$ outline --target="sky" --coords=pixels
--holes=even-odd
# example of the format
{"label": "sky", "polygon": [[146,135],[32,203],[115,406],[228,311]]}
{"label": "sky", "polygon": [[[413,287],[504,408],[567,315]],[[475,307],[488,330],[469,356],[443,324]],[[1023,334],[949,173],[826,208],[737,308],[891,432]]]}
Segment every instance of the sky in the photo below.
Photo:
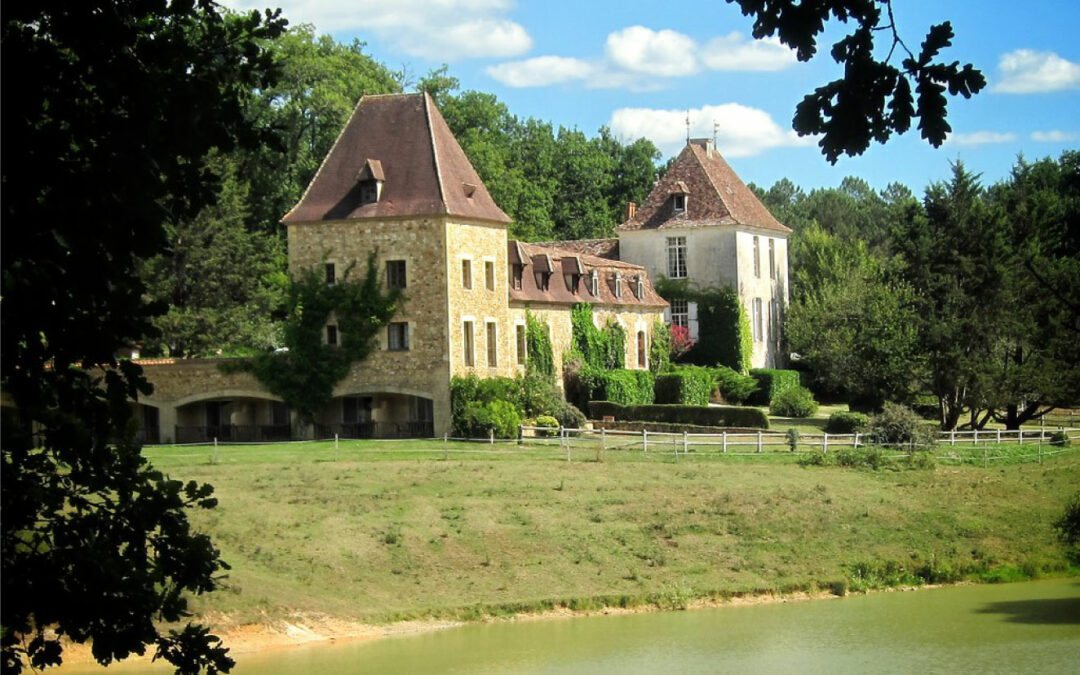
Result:
{"label": "sky", "polygon": [[[971,63],[985,74],[989,86],[971,99],[949,97],[949,120],[954,133],[937,150],[921,139],[916,129],[831,166],[822,156],[814,138],[797,136],[791,129],[791,118],[801,97],[843,74],[828,52],[845,27],[835,24],[820,41],[817,57],[803,63],[775,39],[753,40],[751,18],[742,16],[737,6],[720,1],[550,0],[278,0],[291,24],[308,23],[341,42],[364,41],[368,54],[414,81],[445,63],[463,88],[493,93],[519,118],[533,117],[594,135],[601,126],[609,126],[617,137],[630,141],[644,135],[655,143],[667,159],[686,143],[688,110],[692,137],[717,137],[717,147],[744,181],[767,187],[785,177],[805,189],[837,186],[846,175],[859,176],[878,189],[899,181],[919,195],[930,183],[949,179],[951,162],[961,161],[988,185],[1006,177],[1020,154],[1030,161],[1080,147],[1080,5],[1076,0],[955,0],[951,1],[895,0],[894,13],[902,40],[916,54],[929,26],[950,20],[957,37],[940,55],[947,62]],[[267,7],[266,0],[226,0],[235,9]],[[890,46],[882,39],[882,55]]]}

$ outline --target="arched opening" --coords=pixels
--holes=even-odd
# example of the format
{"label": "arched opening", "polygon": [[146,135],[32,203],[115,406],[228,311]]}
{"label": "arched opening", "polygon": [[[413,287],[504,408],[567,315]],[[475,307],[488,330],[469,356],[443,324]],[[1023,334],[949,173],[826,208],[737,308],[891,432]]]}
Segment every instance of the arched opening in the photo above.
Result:
{"label": "arched opening", "polygon": [[288,406],[279,401],[250,397],[222,397],[190,402],[177,408],[174,442],[179,444],[210,442],[214,440],[234,442],[273,442],[290,440],[292,436]]}
{"label": "arched opening", "polygon": [[317,417],[315,427],[315,437],[321,439],[338,438],[431,438],[434,434],[433,400],[425,397],[401,393],[379,392],[334,397]]}

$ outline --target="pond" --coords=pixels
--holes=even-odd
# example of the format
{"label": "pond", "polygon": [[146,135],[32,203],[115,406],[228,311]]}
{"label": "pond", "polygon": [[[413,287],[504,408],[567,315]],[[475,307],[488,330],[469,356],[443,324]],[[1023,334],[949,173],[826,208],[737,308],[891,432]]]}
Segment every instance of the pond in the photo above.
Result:
{"label": "pond", "polygon": [[483,624],[421,634],[366,641],[349,641],[239,656],[235,672],[274,675],[289,673],[329,674],[348,673],[604,673],[736,672],[743,673],[885,673],[889,672],[1054,673],[1080,672],[1080,580],[1066,579],[999,585],[966,586],[799,602],[722,607],[717,609]]}

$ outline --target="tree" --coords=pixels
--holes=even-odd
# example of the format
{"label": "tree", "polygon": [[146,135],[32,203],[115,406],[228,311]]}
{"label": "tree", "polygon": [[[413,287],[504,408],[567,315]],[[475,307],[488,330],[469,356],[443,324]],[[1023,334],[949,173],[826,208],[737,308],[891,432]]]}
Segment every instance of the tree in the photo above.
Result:
{"label": "tree", "polygon": [[252,91],[272,86],[275,69],[265,44],[284,30],[277,13],[222,15],[211,0],[151,3],[80,0],[5,6],[1,41],[4,70],[19,69],[20,93],[5,100],[3,182],[5,187],[0,370],[5,388],[26,424],[4,424],[2,442],[2,561],[0,565],[3,670],[18,673],[24,657],[36,668],[61,662],[60,637],[93,642],[93,656],[104,665],[155,645],[157,654],[184,672],[228,670],[232,663],[217,639],[197,624],[160,634],[153,621],[176,622],[187,615],[184,593],[211,591],[224,564],[207,536],[190,532],[184,508],[215,505],[210,486],[172,481],[146,463],[129,433],[131,402],[151,388],[136,365],[114,359],[115,350],[152,331],[148,319],[159,307],[149,306],[135,269],[137,259],[154,255],[164,243],[166,222],[194,217],[213,197],[216,185],[203,171],[203,159],[212,148],[254,147],[263,139],[244,113]]}
{"label": "tree", "polygon": [[[915,116],[923,139],[938,148],[952,129],[947,122],[947,100],[944,93],[969,97],[985,88],[985,77],[969,63],[960,68],[959,62],[936,61],[942,49],[951,45],[954,34],[949,21],[930,27],[917,56],[901,39],[893,13],[892,0],[824,0],[812,3],[789,0],[727,0],[738,4],[744,15],[754,16],[753,36],[758,39],[776,35],[782,43],[796,50],[799,61],[808,61],[817,53],[817,39],[831,20],[855,24],[854,29],[834,44],[830,56],[845,67],[843,77],[817,88],[797,105],[792,127],[801,135],[822,134],[818,144],[827,160],[834,164],[841,154],[858,155],[866,150],[871,140],[883,143],[894,133],[905,134]],[[891,39],[886,57],[880,59],[875,51],[875,36],[880,33]],[[899,68],[890,62],[897,51],[906,55]]]}

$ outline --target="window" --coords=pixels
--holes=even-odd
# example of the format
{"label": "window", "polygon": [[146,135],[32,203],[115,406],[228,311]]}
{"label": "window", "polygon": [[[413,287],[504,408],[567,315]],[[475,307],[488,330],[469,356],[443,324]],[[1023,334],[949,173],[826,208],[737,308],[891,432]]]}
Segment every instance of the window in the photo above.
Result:
{"label": "window", "polygon": [[390,288],[403,289],[407,287],[406,268],[406,264],[405,260],[389,260],[386,264],[386,268],[387,286]]}
{"label": "window", "polygon": [[326,327],[326,344],[328,345],[335,346],[339,344],[338,339],[338,329],[336,325],[328,324]]}
{"label": "window", "polygon": [[387,345],[388,350],[395,351],[405,351],[409,350],[409,327],[407,322],[390,322],[387,327],[388,334]]}
{"label": "window", "polygon": [[686,207],[686,195],[680,194],[674,194],[673,197],[673,204],[675,212],[680,212],[685,211]]}
{"label": "window", "polygon": [[336,281],[336,272],[334,263],[327,263],[324,265],[325,283],[328,285],[333,285]]}
{"label": "window", "polygon": [[644,291],[644,287],[643,280],[641,275],[635,275],[633,282],[633,291],[636,298],[640,300],[643,299]]}
{"label": "window", "polygon": [[524,266],[521,264],[512,264],[512,269],[513,288],[516,290],[521,290],[523,286],[523,270]]}
{"label": "window", "polygon": [[495,367],[498,365],[497,356],[497,324],[494,322],[486,322],[487,355],[488,367]]}
{"label": "window", "polygon": [[590,292],[593,296],[598,297],[599,295],[599,273],[595,270],[590,271]]}
{"label": "window", "polygon": [[462,288],[469,290],[472,288],[472,280],[471,259],[463,259],[461,268],[462,270]]}
{"label": "window", "polygon": [[769,256],[769,265],[770,279],[775,280],[776,278],[776,270],[775,247],[775,239],[770,238],[768,242]]}
{"label": "window", "polygon": [[616,298],[621,298],[622,290],[622,281],[623,281],[621,272],[616,272],[614,276],[614,294]]}
{"label": "window", "polygon": [[494,261],[484,261],[485,277],[485,286],[487,290],[494,291],[495,289],[495,266]]}
{"label": "window", "polygon": [[768,329],[770,341],[779,345],[781,319],[780,321],[780,302],[775,300],[769,300],[769,320]]}
{"label": "window", "polygon": [[689,316],[688,301],[684,299],[675,299],[671,301],[671,324],[687,328],[689,324]]}
{"label": "window", "polygon": [[761,278],[760,257],[760,244],[758,236],[753,236],[753,266],[755,278]]}
{"label": "window", "polygon": [[763,341],[763,321],[762,302],[761,298],[754,298],[752,302],[752,325],[753,341],[758,342]]}
{"label": "window", "polygon": [[646,368],[646,336],[644,331],[638,331],[637,336],[637,360],[639,368]]}
{"label": "window", "polygon": [[516,336],[517,360],[518,365],[526,365],[526,327],[522,324],[517,324],[515,328]]}
{"label": "window", "polygon": [[551,272],[537,271],[534,275],[537,288],[542,291],[547,291],[549,288]]}
{"label": "window", "polygon": [[341,400],[341,421],[345,424],[356,424],[370,422],[373,402],[372,397],[343,397]]}
{"label": "window", "polygon": [[686,246],[686,237],[668,237],[667,242],[668,264],[668,277],[674,279],[681,279],[687,277]]}
{"label": "window", "polygon": [[576,295],[579,291],[581,274],[564,274],[564,281],[568,291]]}
{"label": "window", "polygon": [[474,365],[474,346],[473,321],[463,321],[463,346],[464,364],[470,367]]}
{"label": "window", "polygon": [[366,180],[360,182],[360,199],[361,205],[378,202],[379,190],[378,180]]}

